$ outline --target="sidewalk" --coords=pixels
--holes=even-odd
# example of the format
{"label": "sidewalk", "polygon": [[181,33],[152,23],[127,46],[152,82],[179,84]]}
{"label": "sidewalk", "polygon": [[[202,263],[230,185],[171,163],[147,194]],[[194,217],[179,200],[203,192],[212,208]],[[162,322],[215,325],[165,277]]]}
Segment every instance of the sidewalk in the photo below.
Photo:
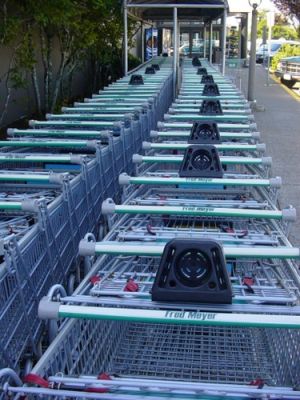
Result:
{"label": "sidewalk", "polygon": [[[261,140],[267,145],[267,155],[273,157],[273,165],[272,172],[273,176],[281,176],[283,181],[283,185],[280,192],[279,205],[282,208],[292,204],[297,210],[297,222],[292,225],[291,233],[289,237],[293,245],[300,246],[300,102],[295,99],[290,95],[277,83],[271,80],[269,88],[266,85],[266,72],[261,65],[257,65],[256,74],[256,79],[255,94],[258,106],[265,106],[265,111],[259,112],[255,112],[255,118],[258,128],[261,133]],[[242,90],[246,94],[248,69],[242,69]]]}

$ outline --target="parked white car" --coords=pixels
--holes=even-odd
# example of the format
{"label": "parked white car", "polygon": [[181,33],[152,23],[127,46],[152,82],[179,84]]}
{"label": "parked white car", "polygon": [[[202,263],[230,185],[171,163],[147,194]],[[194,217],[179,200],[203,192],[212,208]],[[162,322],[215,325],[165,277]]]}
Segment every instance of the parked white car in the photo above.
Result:
{"label": "parked white car", "polygon": [[[270,52],[270,56],[271,60],[272,58],[280,49],[284,44],[296,45],[300,45],[300,42],[296,41],[288,40],[271,40]],[[264,60],[269,57],[269,45],[268,43],[266,44],[261,44],[257,50],[256,55],[256,62],[259,63],[263,63]]]}

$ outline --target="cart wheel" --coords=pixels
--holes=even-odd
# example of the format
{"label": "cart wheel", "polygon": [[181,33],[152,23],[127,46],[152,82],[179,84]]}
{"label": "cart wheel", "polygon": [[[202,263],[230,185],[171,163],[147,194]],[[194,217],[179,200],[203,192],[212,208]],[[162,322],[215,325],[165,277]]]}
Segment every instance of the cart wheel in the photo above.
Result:
{"label": "cart wheel", "polygon": [[68,295],[70,295],[74,292],[75,284],[76,279],[74,274],[71,274],[68,279],[67,289]]}

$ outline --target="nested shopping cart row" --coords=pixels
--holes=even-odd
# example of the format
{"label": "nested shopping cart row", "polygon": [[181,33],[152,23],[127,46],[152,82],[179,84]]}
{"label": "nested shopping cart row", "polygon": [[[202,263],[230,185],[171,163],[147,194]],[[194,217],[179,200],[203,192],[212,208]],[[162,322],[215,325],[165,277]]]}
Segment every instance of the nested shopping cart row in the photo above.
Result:
{"label": "nested shopping cart row", "polygon": [[[87,275],[71,296],[61,285],[54,285],[39,305],[39,316],[47,322],[49,338],[55,339],[39,362],[25,378],[25,387],[13,371],[3,371],[0,375],[6,377],[5,391],[14,397],[21,393],[31,398],[38,395],[47,398],[92,398],[119,399],[166,398],[270,398],[297,399],[300,395],[299,383],[300,365],[297,355],[300,338],[300,283],[298,263],[300,250],[292,246],[287,238],[289,227],[296,219],[295,208],[289,206],[281,210],[277,208],[277,197],[282,179],[271,176],[271,159],[265,156],[265,146],[261,144],[246,103],[232,85],[206,62],[186,60],[183,65],[182,87],[176,103],[174,120],[160,123],[140,152],[134,155],[135,173],[127,171],[118,177],[122,190],[122,199],[107,198],[102,205],[102,230],[109,233],[99,242],[91,232],[78,245]],[[202,88],[202,75],[206,84],[218,86]],[[225,119],[214,118],[220,110]],[[216,98],[220,103],[203,104]],[[180,111],[178,104],[190,111]]]}
{"label": "nested shopping cart row", "polygon": [[[155,61],[156,75],[145,74],[146,67],[142,67],[130,76],[110,85],[98,94],[80,104],[75,103],[74,107],[63,109],[61,114],[47,115],[46,121],[30,121],[30,129],[9,129],[7,141],[1,141],[0,160],[0,207],[1,273],[0,277],[1,295],[0,321],[1,327],[0,352],[0,365],[18,369],[22,357],[39,357],[41,353],[41,338],[45,327],[37,317],[37,309],[40,298],[47,293],[50,287],[57,282],[62,283],[72,292],[76,281],[80,279],[80,267],[78,259],[78,242],[90,230],[98,237],[104,236],[99,226],[102,201],[108,196],[118,198],[118,175],[125,170],[133,171],[132,154],[141,149],[142,141],[148,139],[150,129],[154,128],[159,115],[166,111],[171,101],[172,77],[170,60],[157,57]],[[144,81],[142,85],[136,85],[135,79]],[[143,85],[144,93],[140,90]]]}

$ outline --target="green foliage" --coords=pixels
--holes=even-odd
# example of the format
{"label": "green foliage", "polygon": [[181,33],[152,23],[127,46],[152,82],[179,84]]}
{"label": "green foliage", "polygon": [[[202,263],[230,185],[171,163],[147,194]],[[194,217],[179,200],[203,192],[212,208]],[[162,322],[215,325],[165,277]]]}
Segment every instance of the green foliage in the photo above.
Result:
{"label": "green foliage", "polygon": [[[287,24],[287,20],[284,18],[276,18],[276,23],[272,28],[272,39],[277,39],[284,38],[287,40],[297,40],[299,37],[299,31],[297,30],[293,27]],[[263,11],[259,13],[258,17],[257,32],[258,38],[263,38],[263,31],[265,27],[268,35],[267,12]]]}
{"label": "green foliage", "polygon": [[284,38],[288,40],[297,40],[298,36],[298,32],[295,29],[295,28],[285,25],[274,25],[273,29],[272,30],[272,37],[273,39],[277,39]]}
{"label": "green foliage", "polygon": [[[262,38],[263,36],[263,31],[265,27],[267,27],[267,19],[266,11],[263,11],[258,14],[257,31],[257,36],[258,38]],[[267,32],[268,32],[268,28],[267,28]]]}
{"label": "green foliage", "polygon": [[129,71],[133,69],[138,67],[141,63],[141,62],[140,58],[136,57],[131,54],[129,54],[128,59],[128,67]]}
{"label": "green foliage", "polygon": [[282,58],[294,56],[300,56],[300,46],[296,46],[286,44],[282,46],[279,52],[278,51],[274,57],[273,57],[271,65],[271,69],[275,71],[277,68],[279,62]]}
{"label": "green foliage", "polygon": [[[35,69],[39,53],[42,55],[44,72],[44,88],[34,88],[45,96],[46,111],[56,108],[54,104],[58,103],[63,84],[70,81],[74,70],[79,68],[88,61],[98,64],[95,70],[100,71],[103,66],[116,70],[111,72],[117,76],[121,75],[122,57],[122,43],[123,23],[121,1],[117,0],[1,0],[0,5],[0,43],[10,48],[13,54],[7,79],[12,88],[24,88],[28,83],[28,74],[37,74]],[[54,73],[53,64],[54,60],[53,41],[59,39],[60,53],[60,65],[58,71]],[[129,32],[134,30],[135,23],[129,22]]]}

